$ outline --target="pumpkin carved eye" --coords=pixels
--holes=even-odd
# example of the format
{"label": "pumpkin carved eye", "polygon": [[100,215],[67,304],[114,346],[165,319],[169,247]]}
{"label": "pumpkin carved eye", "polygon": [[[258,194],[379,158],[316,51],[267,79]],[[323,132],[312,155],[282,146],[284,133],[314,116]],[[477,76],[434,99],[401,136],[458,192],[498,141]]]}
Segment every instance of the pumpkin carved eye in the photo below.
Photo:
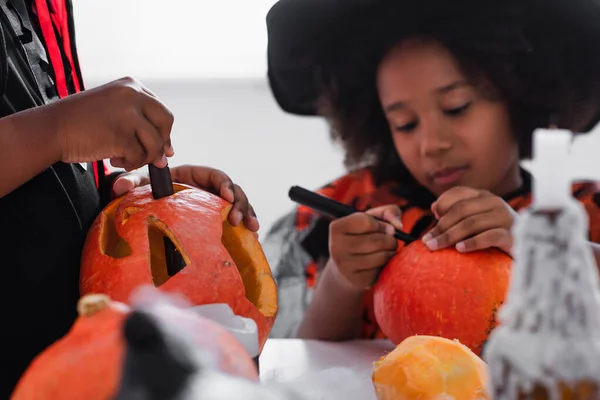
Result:
{"label": "pumpkin carved eye", "polygon": [[[101,220],[101,230],[100,234],[101,238],[100,247],[101,254],[114,258],[123,258],[131,255],[132,251],[130,245],[117,233],[115,219],[116,210],[123,199],[118,199],[108,206],[100,216]],[[134,209],[130,207],[125,209],[126,213],[126,218],[122,219],[126,222],[132,214],[128,213]]]}
{"label": "pumpkin carved eye", "polygon": [[[255,282],[259,279],[253,266],[252,251],[248,247],[251,242],[243,229],[237,229],[228,222],[228,209],[223,215],[221,242],[228,252],[239,272],[245,285],[246,296],[254,305],[258,305],[259,298],[256,289]],[[165,242],[171,242],[175,248],[182,256],[184,263],[180,269],[182,269],[189,264],[190,260],[167,225],[154,216],[149,216],[147,220],[150,251],[150,268],[154,286],[159,287],[165,283],[174,275],[167,270],[165,254]],[[115,212],[103,214],[102,245],[103,254],[115,258],[123,258],[131,255],[131,248],[126,240],[119,236],[115,227]],[[141,209],[137,207],[126,207],[123,213],[123,224],[134,214]],[[231,266],[230,262],[226,260],[222,263],[224,267]]]}
{"label": "pumpkin carved eye", "polygon": [[[150,269],[153,283],[155,287],[159,287],[169,280],[168,279],[187,266],[189,262],[189,257],[185,256],[181,248],[178,244],[173,232],[161,220],[154,216],[149,216],[146,221],[148,228],[148,237],[150,249]],[[106,209],[102,215],[101,250],[103,254],[113,258],[122,258],[130,256],[132,253],[131,247],[127,241],[119,235],[116,228],[117,224],[116,217],[118,213],[118,206],[121,201],[117,200]],[[176,259],[181,262],[174,271],[168,271],[166,262],[165,249],[166,246],[172,246],[181,256]],[[121,214],[121,225],[125,225],[131,217],[142,210],[142,207],[133,206],[129,206],[124,208]]]}
{"label": "pumpkin carved eye", "polygon": [[[264,345],[277,313],[277,289],[261,245],[255,235],[241,224],[233,227],[228,220],[232,204],[206,191],[174,183],[174,195],[157,200],[153,199],[149,185],[137,188],[115,200],[105,208],[90,228],[84,248],[81,266],[80,283],[81,294],[102,293],[109,295],[113,300],[127,303],[131,292],[139,286],[151,284],[167,292],[174,292],[184,295],[192,305],[227,303],[237,315],[253,319],[258,324],[260,349]],[[179,268],[168,272],[165,256],[165,242],[174,247],[183,260]]]}

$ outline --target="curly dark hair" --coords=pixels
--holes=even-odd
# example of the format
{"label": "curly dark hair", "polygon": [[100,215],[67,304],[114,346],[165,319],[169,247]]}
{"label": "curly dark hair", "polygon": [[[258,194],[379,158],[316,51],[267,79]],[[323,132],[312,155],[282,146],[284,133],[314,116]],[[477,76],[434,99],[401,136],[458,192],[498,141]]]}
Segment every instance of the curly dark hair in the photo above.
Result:
{"label": "curly dark hair", "polygon": [[[571,27],[567,35],[556,26],[556,10],[530,10],[525,5],[528,0],[505,1],[458,1],[418,0],[412,3],[396,0],[382,0],[381,6],[372,8],[368,13],[361,11],[361,16],[347,16],[321,44],[315,55],[318,59],[318,84],[323,90],[318,103],[319,113],[330,121],[332,139],[342,144],[346,152],[346,166],[353,169],[370,164],[377,182],[392,180],[409,181],[413,178],[402,163],[393,144],[388,124],[379,101],[376,86],[376,70],[381,60],[392,47],[407,38],[425,38],[437,41],[453,53],[466,76],[486,95],[506,103],[522,158],[530,155],[533,129],[551,124],[579,131],[586,131],[598,116],[600,100],[600,47],[583,27],[577,31]],[[406,16],[421,16],[411,19]]]}

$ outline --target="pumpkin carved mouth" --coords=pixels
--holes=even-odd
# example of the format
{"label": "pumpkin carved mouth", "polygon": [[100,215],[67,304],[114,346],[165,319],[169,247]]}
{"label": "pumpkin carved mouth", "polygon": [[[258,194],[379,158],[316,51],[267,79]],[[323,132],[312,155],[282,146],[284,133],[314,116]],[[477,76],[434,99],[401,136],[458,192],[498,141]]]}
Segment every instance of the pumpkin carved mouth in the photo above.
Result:
{"label": "pumpkin carved mouth", "polygon": [[275,316],[277,312],[277,302],[273,302],[271,288],[276,291],[271,271],[259,242],[250,231],[240,225],[236,226],[231,225],[228,221],[228,217],[230,206],[221,212],[223,219],[221,240],[223,245],[227,250],[237,268],[244,285],[245,295],[249,301],[266,315],[270,315]]}
{"label": "pumpkin carved mouth", "polygon": [[[228,303],[236,315],[254,319],[258,324],[261,350],[277,313],[277,289],[269,266],[258,239],[241,224],[233,227],[227,220],[232,205],[219,197],[202,190],[179,184],[174,184],[174,195],[156,200],[152,198],[149,185],[135,189],[123,197],[116,199],[103,210],[90,229],[83,252],[80,285],[82,295],[93,293],[103,293],[118,301],[127,302],[131,292],[140,285],[151,284],[162,290],[181,293],[194,305],[217,303]],[[185,263],[178,271],[167,271],[164,247],[164,240],[170,240]]]}

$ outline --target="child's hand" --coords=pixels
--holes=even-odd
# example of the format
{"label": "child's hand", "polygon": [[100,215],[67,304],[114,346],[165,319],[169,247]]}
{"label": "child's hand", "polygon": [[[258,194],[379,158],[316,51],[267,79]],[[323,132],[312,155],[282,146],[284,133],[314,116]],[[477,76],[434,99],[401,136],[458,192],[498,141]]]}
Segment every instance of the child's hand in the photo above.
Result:
{"label": "child's hand", "polygon": [[147,89],[138,82],[129,78],[124,78],[65,98],[50,105],[46,109],[55,125],[56,135],[61,154],[61,160],[68,163],[87,162],[104,159],[110,159],[112,166],[121,167],[129,171],[154,162],[158,168],[167,165],[166,158],[173,155],[170,137],[174,119],[169,110]]}
{"label": "child's hand", "polygon": [[[233,183],[229,176],[220,170],[201,166],[190,166],[186,165],[170,168],[171,174],[173,182],[186,184],[204,189],[213,193],[234,204],[229,214],[229,222],[236,227],[243,220],[246,227],[253,232],[259,231],[259,223],[253,208],[250,204],[245,193],[238,185]],[[113,192],[115,196],[120,196],[138,186],[149,184],[150,182],[147,174],[131,173],[125,173],[117,178],[113,184]]]}
{"label": "child's hand", "polygon": [[503,199],[488,192],[465,187],[455,187],[443,193],[431,207],[433,213],[438,220],[437,225],[424,236],[423,240],[432,251],[453,246],[460,252],[468,252],[493,247],[498,248],[510,255],[513,242],[511,230],[517,214]]}
{"label": "child's hand", "polygon": [[[397,240],[393,237],[395,229],[401,229],[400,210],[397,206],[390,205],[376,208],[369,210],[365,213],[357,213],[335,220],[330,224],[329,241],[330,260],[334,262],[329,266],[334,267],[341,282],[357,290],[364,290],[373,284],[381,267],[385,265],[394,254],[397,247]],[[375,219],[370,215],[383,219],[389,223],[382,222]]]}

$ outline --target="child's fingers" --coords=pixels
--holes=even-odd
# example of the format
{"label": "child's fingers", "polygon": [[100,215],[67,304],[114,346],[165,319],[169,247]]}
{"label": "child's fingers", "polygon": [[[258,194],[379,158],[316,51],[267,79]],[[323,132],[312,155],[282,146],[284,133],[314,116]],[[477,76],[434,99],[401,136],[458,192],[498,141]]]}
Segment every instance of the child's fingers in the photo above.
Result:
{"label": "child's fingers", "polygon": [[484,196],[486,192],[467,187],[458,186],[450,189],[440,195],[436,201],[432,204],[431,209],[437,219],[439,219],[445,215],[457,202]]}
{"label": "child's fingers", "polygon": [[510,253],[513,243],[513,239],[511,234],[508,230],[500,228],[494,228],[496,229],[491,229],[473,237],[461,241],[456,244],[456,250],[460,252],[469,252],[486,249],[492,247],[496,247],[508,253]]}
{"label": "child's fingers", "polygon": [[363,271],[358,271],[348,274],[344,274],[344,277],[352,287],[365,290],[369,288],[373,284],[375,280],[378,275],[378,270],[361,270]]}
{"label": "child's fingers", "polygon": [[111,165],[116,168],[124,168],[125,166],[125,159],[122,157],[114,157],[116,158],[112,158],[109,160]]}
{"label": "child's fingers", "polygon": [[195,183],[196,186],[206,188],[210,191],[218,195],[227,201],[234,203],[240,198],[236,197],[234,184],[229,176],[224,172],[220,170],[212,168],[199,166],[193,166],[186,169],[186,171],[191,175],[190,180]]}
{"label": "child's fingers", "polygon": [[236,198],[234,184],[231,179],[227,174],[220,170],[213,168],[202,166],[183,165],[171,168],[172,177],[174,182],[183,183],[201,188],[219,196],[230,203],[235,203],[238,198]]}
{"label": "child's fingers", "polygon": [[[396,251],[387,251],[380,251],[366,255],[356,259],[356,266],[353,270],[357,273],[364,271],[372,271],[378,275],[380,269],[386,265],[392,257],[396,255]],[[370,284],[374,283],[371,280]]]}
{"label": "child's fingers", "polygon": [[[463,221],[470,218],[484,213],[488,213],[494,209],[497,205],[496,197],[492,196],[487,197],[481,197],[471,198],[459,201],[452,205],[439,220],[435,227],[430,230],[422,239],[426,242],[442,234]],[[472,220],[464,222],[468,224],[472,223]]]}
{"label": "child's fingers", "polygon": [[378,232],[361,235],[347,235],[336,244],[339,249],[350,256],[362,256],[380,252],[383,251],[396,251],[399,242],[393,236]]}
{"label": "child's fingers", "polygon": [[[141,97],[143,111],[143,115],[149,123],[150,123],[155,127],[159,134],[161,139],[161,147],[170,149],[172,148],[170,136],[174,122],[174,117],[172,113],[162,102],[152,95],[148,95],[147,97]],[[146,94],[148,94],[148,90],[141,90]]]}
{"label": "child's fingers", "polygon": [[125,173],[120,176],[113,182],[112,189],[114,196],[118,197],[128,192],[136,187],[149,183],[149,179],[145,176],[139,174],[131,173]]}
{"label": "child's fingers", "polygon": [[260,225],[254,209],[252,205],[250,203],[248,206],[248,210],[247,214],[244,215],[244,220],[243,220],[245,225],[249,230],[253,232],[257,232],[260,228]]}
{"label": "child's fingers", "polygon": [[[424,241],[427,247],[432,251],[453,246],[459,242],[486,231],[498,228],[499,224],[493,213],[483,213],[465,218],[448,229],[444,232],[436,236],[430,238],[424,236]],[[506,228],[500,228],[504,230]]]}
{"label": "child's fingers", "polygon": [[344,266],[348,271],[344,274],[346,278],[353,286],[366,289],[373,285],[382,267],[386,265],[390,258],[394,256],[395,252],[383,251],[367,255],[354,257],[351,263],[348,263]]}
{"label": "child's fingers", "polygon": [[258,220],[251,205],[250,205],[246,195],[239,185],[233,184],[235,201],[230,213],[229,221],[232,225],[236,226],[243,220],[246,227],[247,228],[252,231],[258,231],[259,227]]}
{"label": "child's fingers", "polygon": [[402,213],[400,208],[396,205],[385,205],[368,210],[366,213],[375,217],[381,219],[390,223],[394,228],[398,229],[402,229],[402,224],[401,217]]}
{"label": "child's fingers", "polygon": [[366,213],[358,212],[342,218],[337,219],[331,222],[330,227],[330,235],[361,235],[378,232],[393,235],[394,231],[393,227],[390,224],[377,220]]}

